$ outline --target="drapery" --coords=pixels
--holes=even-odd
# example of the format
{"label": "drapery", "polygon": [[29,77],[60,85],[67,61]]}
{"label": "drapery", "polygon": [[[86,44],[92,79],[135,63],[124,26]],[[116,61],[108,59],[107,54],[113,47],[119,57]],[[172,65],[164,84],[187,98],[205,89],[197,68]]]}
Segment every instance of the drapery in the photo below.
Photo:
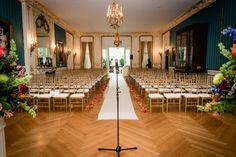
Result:
{"label": "drapery", "polygon": [[82,46],[81,50],[82,48],[81,60],[81,64],[84,69],[85,56],[86,50],[86,44],[87,46],[86,42],[82,42],[81,48]]}
{"label": "drapery", "polygon": [[148,57],[151,61],[151,63],[153,63],[152,60],[152,42],[149,41],[147,44],[147,47]]}
{"label": "drapery", "polygon": [[94,43],[90,42],[88,44],[89,53],[90,59],[91,68],[92,68],[93,62],[93,44]]}
{"label": "drapery", "polygon": [[143,60],[144,48],[144,42],[141,42],[140,45],[140,66],[142,67]]}
{"label": "drapery", "polygon": [[148,52],[148,43],[146,42],[144,42],[143,56],[142,68],[146,68],[148,57],[149,59]]}
{"label": "drapery", "polygon": [[84,66],[85,69],[91,69],[91,60],[90,57],[91,59],[90,55],[91,51],[90,53],[89,43],[86,43],[85,57]]}

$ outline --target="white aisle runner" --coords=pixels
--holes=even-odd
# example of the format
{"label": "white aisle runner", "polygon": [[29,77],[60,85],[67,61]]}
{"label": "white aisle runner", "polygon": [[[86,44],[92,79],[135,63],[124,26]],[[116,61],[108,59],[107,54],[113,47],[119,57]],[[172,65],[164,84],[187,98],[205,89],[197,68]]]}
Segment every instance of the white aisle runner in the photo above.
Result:
{"label": "white aisle runner", "polygon": [[[109,85],[106,92],[104,101],[101,109],[98,116],[98,120],[102,120],[117,119],[117,107],[116,88],[116,74],[110,74],[110,80]],[[133,105],[131,99],[129,90],[125,81],[121,74],[118,75],[119,87],[121,92],[119,95],[119,103],[120,107],[119,108],[120,112],[119,117],[120,115],[120,119],[127,119],[136,120],[138,119],[134,110]]]}

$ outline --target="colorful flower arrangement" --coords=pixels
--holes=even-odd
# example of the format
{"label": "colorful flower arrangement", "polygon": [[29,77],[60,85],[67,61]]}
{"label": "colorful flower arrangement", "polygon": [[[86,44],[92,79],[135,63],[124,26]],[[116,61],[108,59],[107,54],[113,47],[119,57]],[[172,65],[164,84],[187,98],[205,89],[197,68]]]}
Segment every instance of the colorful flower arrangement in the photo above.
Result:
{"label": "colorful flower arrangement", "polygon": [[13,116],[14,111],[19,110],[27,111],[34,119],[36,116],[36,107],[32,105],[28,92],[29,90],[26,84],[31,78],[32,77],[31,75],[27,75],[25,74],[25,70],[19,63],[18,65],[18,61],[16,53],[16,45],[13,39],[10,42],[10,50],[11,51],[7,52],[6,45],[6,40],[2,39],[0,45],[0,117],[6,117],[8,118]]}
{"label": "colorful flower arrangement", "polygon": [[221,114],[227,111],[235,113],[236,109],[236,29],[234,29],[230,27],[227,28],[222,31],[223,36],[228,34],[231,37],[233,41],[233,45],[231,49],[231,51],[228,51],[223,44],[224,43],[219,43],[218,46],[220,50],[220,53],[229,60],[229,61],[222,65],[220,69],[220,73],[216,74],[213,79],[213,84],[214,84],[211,88],[212,93],[213,91],[212,97],[212,101],[208,103],[204,106],[198,106],[198,110],[206,112],[210,112],[214,111],[219,113]]}

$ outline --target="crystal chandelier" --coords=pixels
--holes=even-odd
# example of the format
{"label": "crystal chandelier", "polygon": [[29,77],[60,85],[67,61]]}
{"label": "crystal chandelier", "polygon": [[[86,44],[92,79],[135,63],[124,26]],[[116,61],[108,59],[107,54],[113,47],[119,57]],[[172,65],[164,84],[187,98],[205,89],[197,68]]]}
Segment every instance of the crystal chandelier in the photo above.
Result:
{"label": "crystal chandelier", "polygon": [[119,31],[117,31],[114,36],[114,38],[113,42],[116,47],[120,47],[118,46],[123,42],[120,40],[120,36],[118,32]]}
{"label": "crystal chandelier", "polygon": [[120,26],[123,22],[123,17],[122,6],[118,7],[120,6],[116,3],[116,0],[113,0],[112,3],[113,4],[108,6],[107,15],[107,20],[110,26],[110,28],[115,29],[119,28]]}

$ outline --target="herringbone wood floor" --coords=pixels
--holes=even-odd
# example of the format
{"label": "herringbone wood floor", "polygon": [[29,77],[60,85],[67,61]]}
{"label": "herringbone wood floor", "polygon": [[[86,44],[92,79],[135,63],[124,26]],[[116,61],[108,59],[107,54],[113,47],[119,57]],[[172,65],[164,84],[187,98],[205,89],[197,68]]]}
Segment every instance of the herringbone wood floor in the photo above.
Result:
{"label": "herringbone wood floor", "polygon": [[[236,156],[236,116],[228,114],[223,115],[219,120],[209,114],[205,113],[187,112],[176,112],[162,113],[158,110],[153,113],[144,113],[140,112],[137,105],[134,106],[139,119],[136,121],[122,120],[120,130],[120,143],[122,147],[128,147],[137,146],[139,150],[122,152],[120,156],[127,157],[215,157],[232,157]],[[101,147],[116,148],[116,121],[98,121],[97,117],[102,103],[90,111],[65,113],[66,112],[39,112],[38,117],[34,119],[23,113],[19,113],[13,118],[7,120],[6,134],[7,156],[10,157],[114,157],[117,155],[113,152],[99,152],[96,148]]]}

